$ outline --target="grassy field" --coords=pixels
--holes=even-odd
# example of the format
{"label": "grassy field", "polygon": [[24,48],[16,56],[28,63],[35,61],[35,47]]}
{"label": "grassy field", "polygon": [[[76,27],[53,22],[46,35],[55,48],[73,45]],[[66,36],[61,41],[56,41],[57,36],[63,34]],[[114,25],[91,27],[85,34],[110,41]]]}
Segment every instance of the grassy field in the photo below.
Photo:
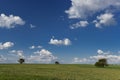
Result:
{"label": "grassy field", "polygon": [[104,68],[97,68],[92,65],[83,65],[73,64],[75,65],[71,64],[67,65],[63,64],[59,65],[49,64],[21,64],[23,65],[17,64],[0,64],[0,80],[120,80],[120,66],[114,65],[116,66],[111,66]]}

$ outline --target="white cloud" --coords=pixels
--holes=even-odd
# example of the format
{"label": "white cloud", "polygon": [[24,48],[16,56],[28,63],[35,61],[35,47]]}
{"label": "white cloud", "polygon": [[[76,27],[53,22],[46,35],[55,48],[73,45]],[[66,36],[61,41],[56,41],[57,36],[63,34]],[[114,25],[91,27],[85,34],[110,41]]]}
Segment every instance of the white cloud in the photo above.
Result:
{"label": "white cloud", "polygon": [[33,53],[36,54],[48,56],[52,54],[50,51],[43,49],[41,51],[37,51]]}
{"label": "white cloud", "polygon": [[7,49],[15,45],[14,44],[13,42],[6,42],[4,43],[0,43],[0,50]]}
{"label": "white cloud", "polygon": [[97,52],[99,56],[100,55],[107,55],[112,53],[110,51],[104,52],[104,51],[100,49],[99,48]]}
{"label": "white cloud", "polygon": [[51,39],[50,40],[49,44],[58,45],[63,45],[67,46],[71,44],[71,41],[67,38],[66,38],[62,40],[54,39],[53,38]]}
{"label": "white cloud", "polygon": [[13,28],[17,25],[24,25],[26,23],[22,20],[23,19],[18,16],[10,15],[8,16],[4,14],[1,14],[0,17],[0,28],[7,28],[8,29]]}
{"label": "white cloud", "polygon": [[2,55],[0,55],[0,62],[2,62],[6,60],[6,58]]}
{"label": "white cloud", "polygon": [[102,58],[106,58],[108,62],[108,64],[119,64],[120,62],[120,57],[119,53],[115,54],[115,52],[113,55],[113,53],[109,51],[105,52],[99,49],[97,52],[98,54],[94,56],[90,56],[87,58],[74,58],[73,61],[75,63],[90,63],[88,64],[93,63],[94,64],[96,62],[100,59]]}
{"label": "white cloud", "polygon": [[89,23],[86,21],[81,21],[79,22],[78,22],[74,24],[72,24],[70,28],[73,29],[75,29],[81,27],[86,27]]}
{"label": "white cloud", "polygon": [[98,59],[105,58],[107,59],[109,64],[116,64],[120,63],[120,55],[114,55],[108,54],[110,55],[102,55],[92,56],[89,58],[96,60],[97,62]]}
{"label": "white cloud", "polygon": [[33,49],[38,48],[39,49],[43,47],[39,45],[40,46],[33,46],[35,45],[31,46],[30,45],[29,49]]}
{"label": "white cloud", "polygon": [[90,60],[86,58],[77,58],[77,57],[73,59],[74,63],[88,63]]}
{"label": "white cloud", "polygon": [[52,52],[49,51],[45,49],[42,49],[42,50],[34,52],[34,55],[31,55],[28,59],[29,62],[44,63],[49,63],[58,58],[54,56],[53,56]]}
{"label": "white cloud", "polygon": [[104,52],[103,51],[99,49],[97,52],[99,54],[103,54]]}
{"label": "white cloud", "polygon": [[36,26],[32,24],[30,24],[30,28],[35,28]]}
{"label": "white cloud", "polygon": [[85,18],[92,15],[97,12],[99,12],[103,10],[107,10],[112,9],[109,7],[113,6],[116,7],[120,7],[120,0],[71,0],[72,5],[69,9],[69,10],[64,11],[69,15],[69,18]]}
{"label": "white cloud", "polygon": [[114,15],[111,13],[107,13],[103,14],[99,15],[101,16],[97,16],[97,20],[92,21],[94,22],[96,27],[99,28],[101,28],[103,26],[109,26],[115,24],[115,22]]}
{"label": "white cloud", "polygon": [[21,50],[15,51],[17,50],[11,50],[13,51],[9,51],[9,53],[15,54],[20,58],[24,58],[24,52]]}
{"label": "white cloud", "polygon": [[30,49],[35,49],[35,46],[31,46],[31,47],[28,48]]}

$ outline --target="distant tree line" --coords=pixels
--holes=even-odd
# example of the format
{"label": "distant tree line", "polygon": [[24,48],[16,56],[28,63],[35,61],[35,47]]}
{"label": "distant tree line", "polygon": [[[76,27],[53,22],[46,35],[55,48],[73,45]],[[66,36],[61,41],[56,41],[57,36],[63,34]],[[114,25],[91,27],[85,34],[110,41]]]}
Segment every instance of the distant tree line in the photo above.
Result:
{"label": "distant tree line", "polygon": [[[95,64],[96,67],[103,67],[108,66],[107,59],[103,58],[102,58],[98,60]],[[17,61],[21,64],[23,64],[25,61],[25,59],[23,58],[21,58]],[[61,64],[57,61],[55,61],[55,64]]]}
{"label": "distant tree line", "polygon": [[[21,64],[23,64],[25,61],[25,59],[23,58],[21,58],[17,61]],[[57,61],[55,61],[55,64],[61,64]]]}

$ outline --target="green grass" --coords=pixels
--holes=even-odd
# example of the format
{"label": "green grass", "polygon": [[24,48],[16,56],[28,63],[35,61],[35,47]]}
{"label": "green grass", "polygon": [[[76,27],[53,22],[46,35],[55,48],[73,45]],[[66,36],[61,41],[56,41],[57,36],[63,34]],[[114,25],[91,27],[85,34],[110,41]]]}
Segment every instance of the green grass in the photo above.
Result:
{"label": "green grass", "polygon": [[23,65],[17,64],[0,64],[0,80],[120,80],[120,66],[115,65],[113,66],[114,65],[104,68],[99,68],[93,66],[95,65],[88,65],[72,64],[65,64],[67,65],[63,64],[58,65],[50,64],[21,64]]}

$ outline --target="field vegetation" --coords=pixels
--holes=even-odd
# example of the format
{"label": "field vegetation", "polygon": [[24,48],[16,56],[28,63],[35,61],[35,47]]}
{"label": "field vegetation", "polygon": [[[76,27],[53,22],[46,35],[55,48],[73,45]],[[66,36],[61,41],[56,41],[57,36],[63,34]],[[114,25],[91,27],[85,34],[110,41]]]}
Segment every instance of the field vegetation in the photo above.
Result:
{"label": "field vegetation", "polygon": [[57,65],[53,64],[0,64],[0,80],[120,80],[120,66],[118,65],[111,65],[107,67],[104,68],[96,67],[93,65],[76,64],[61,64]]}

